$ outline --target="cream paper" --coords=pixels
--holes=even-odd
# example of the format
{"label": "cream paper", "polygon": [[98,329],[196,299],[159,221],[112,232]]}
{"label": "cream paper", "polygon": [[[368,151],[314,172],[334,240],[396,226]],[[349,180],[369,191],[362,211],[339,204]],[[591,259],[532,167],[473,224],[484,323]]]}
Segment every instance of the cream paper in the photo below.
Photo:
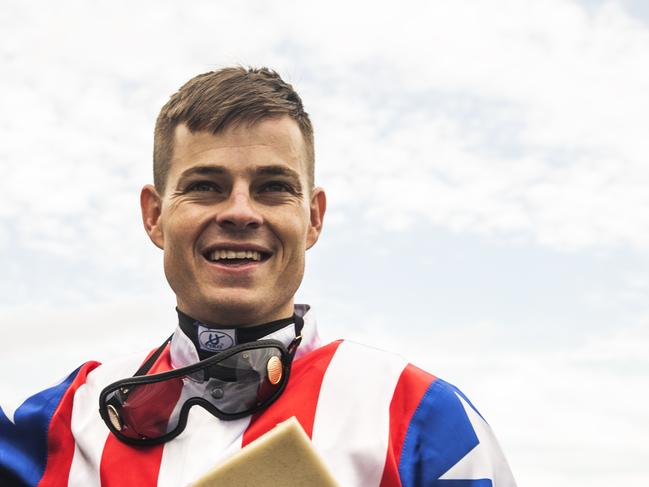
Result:
{"label": "cream paper", "polygon": [[192,487],[328,487],[339,487],[312,445],[310,440],[295,417],[291,417],[245,447],[239,452],[215,468],[190,486]]}

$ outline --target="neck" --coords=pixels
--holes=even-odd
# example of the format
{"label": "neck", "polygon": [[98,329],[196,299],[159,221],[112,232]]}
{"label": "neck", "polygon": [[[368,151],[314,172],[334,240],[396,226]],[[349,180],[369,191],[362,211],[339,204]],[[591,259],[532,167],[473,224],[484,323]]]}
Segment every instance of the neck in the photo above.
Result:
{"label": "neck", "polygon": [[294,304],[292,299],[288,302],[277,308],[260,313],[255,309],[235,309],[229,310],[223,307],[217,309],[209,307],[202,307],[198,309],[183,302],[178,299],[176,309],[209,327],[220,328],[231,328],[236,329],[253,327],[291,317],[294,313]]}

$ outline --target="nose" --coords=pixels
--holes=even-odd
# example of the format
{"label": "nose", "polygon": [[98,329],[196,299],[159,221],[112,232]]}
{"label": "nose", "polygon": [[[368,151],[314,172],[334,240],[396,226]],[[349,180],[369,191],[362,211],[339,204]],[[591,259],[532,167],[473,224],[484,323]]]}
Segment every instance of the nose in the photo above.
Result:
{"label": "nose", "polygon": [[256,209],[254,203],[251,199],[250,194],[247,188],[233,188],[233,189],[227,200],[220,205],[216,220],[219,225],[226,228],[237,230],[242,230],[259,227],[263,221],[261,214]]}

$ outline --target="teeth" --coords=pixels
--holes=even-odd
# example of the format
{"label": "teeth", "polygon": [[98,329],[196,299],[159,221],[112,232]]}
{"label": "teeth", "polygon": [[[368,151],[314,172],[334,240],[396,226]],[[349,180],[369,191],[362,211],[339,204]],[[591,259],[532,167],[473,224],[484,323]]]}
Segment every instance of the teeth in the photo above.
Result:
{"label": "teeth", "polygon": [[256,261],[261,261],[261,253],[257,251],[244,251],[222,250],[215,250],[209,256],[210,260],[214,261],[230,259],[250,259]]}

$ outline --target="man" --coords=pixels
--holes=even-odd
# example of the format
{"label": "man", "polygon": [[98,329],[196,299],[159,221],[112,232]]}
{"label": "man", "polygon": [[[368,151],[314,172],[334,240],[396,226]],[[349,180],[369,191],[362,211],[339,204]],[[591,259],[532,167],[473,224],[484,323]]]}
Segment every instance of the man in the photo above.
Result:
{"label": "man", "polygon": [[312,310],[293,301],[303,276],[305,251],[318,241],[326,208],[325,192],[314,184],[314,149],[312,124],[293,88],[269,69],[228,68],[198,76],[183,86],[162,109],[156,124],[154,147],[154,186],[146,185],[140,194],[144,226],[152,242],[163,250],[165,275],[177,298],[179,323],[173,336],[148,357],[137,356],[106,364],[86,363],[58,385],[29,398],[11,418],[0,414],[0,485],[59,486],[185,486],[281,422],[295,415],[341,486],[514,486],[514,481],[490,428],[465,396],[454,387],[388,353],[344,341],[324,344],[319,341]]}

